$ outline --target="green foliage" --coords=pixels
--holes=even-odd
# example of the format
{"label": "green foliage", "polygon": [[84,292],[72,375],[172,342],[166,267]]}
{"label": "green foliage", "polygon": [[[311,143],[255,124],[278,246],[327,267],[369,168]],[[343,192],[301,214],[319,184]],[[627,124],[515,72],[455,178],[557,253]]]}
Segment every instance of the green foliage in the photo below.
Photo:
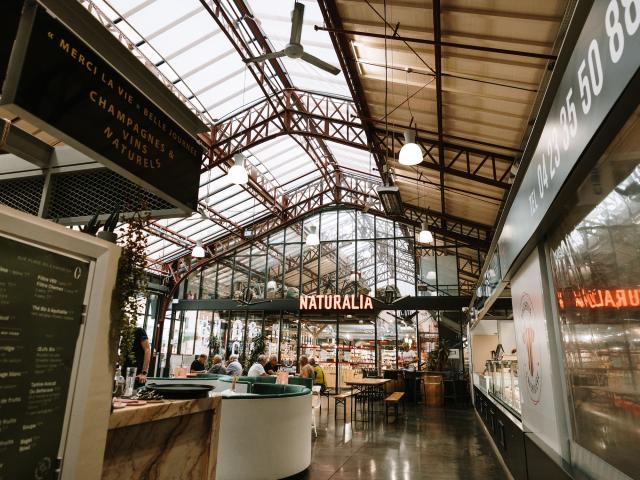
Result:
{"label": "green foliage", "polygon": [[146,260],[146,248],[147,244],[144,229],[149,217],[138,213],[131,218],[118,240],[122,250],[118,265],[118,270],[115,291],[115,301],[118,308],[116,321],[120,340],[120,351],[119,360],[122,365],[126,359],[134,360],[133,346],[138,310],[138,297],[146,293],[147,277],[145,272]]}
{"label": "green foliage", "polygon": [[253,349],[251,352],[251,354],[245,357],[244,365],[243,366],[246,372],[257,360],[258,356],[264,354],[266,348],[265,337],[261,334],[260,334],[253,338]]}

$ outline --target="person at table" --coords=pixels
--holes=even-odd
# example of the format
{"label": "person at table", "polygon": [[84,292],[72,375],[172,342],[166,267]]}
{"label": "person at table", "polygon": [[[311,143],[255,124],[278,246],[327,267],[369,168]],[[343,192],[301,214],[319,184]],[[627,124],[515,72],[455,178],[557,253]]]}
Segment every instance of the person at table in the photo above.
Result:
{"label": "person at table", "polygon": [[404,346],[404,350],[401,354],[404,367],[407,368],[408,366],[417,362],[417,356],[414,350],[410,348],[410,345],[405,343]]}
{"label": "person at table", "polygon": [[205,365],[207,357],[205,354],[201,354],[196,357],[196,358],[192,363],[190,367],[190,373],[195,373],[204,372],[206,369]]}
{"label": "person at table", "polygon": [[250,368],[248,372],[249,377],[265,376],[269,375],[266,372],[264,367],[267,362],[266,355],[259,355],[256,362]]}
{"label": "person at table", "polygon": [[269,359],[269,360],[264,367],[265,370],[268,375],[276,375],[277,373],[278,368],[277,363],[277,356],[275,355],[271,355]]}
{"label": "person at table", "polygon": [[309,363],[309,360],[307,356],[303,355],[300,358],[300,376],[303,378],[309,378],[313,379],[314,377],[314,371],[312,367]]}
{"label": "person at table", "polygon": [[316,362],[315,358],[313,357],[309,359],[309,363],[313,369],[314,373],[314,380],[313,384],[321,386],[321,394],[326,390],[326,382],[323,369]]}
{"label": "person at table", "polygon": [[122,368],[122,374],[126,379],[126,371],[128,367],[136,367],[136,376],[134,388],[138,388],[146,383],[149,365],[151,356],[151,352],[149,340],[145,330],[140,327],[136,327],[134,334],[134,340],[133,344],[134,360],[130,360],[127,356]]}
{"label": "person at table", "polygon": [[208,373],[225,375],[226,373],[226,368],[224,365],[222,361],[222,357],[220,355],[216,355],[213,357],[213,361],[212,365],[209,370]]}
{"label": "person at table", "polygon": [[238,360],[238,356],[234,354],[229,356],[229,362],[226,368],[227,375],[236,376],[241,376],[243,371],[242,366]]}

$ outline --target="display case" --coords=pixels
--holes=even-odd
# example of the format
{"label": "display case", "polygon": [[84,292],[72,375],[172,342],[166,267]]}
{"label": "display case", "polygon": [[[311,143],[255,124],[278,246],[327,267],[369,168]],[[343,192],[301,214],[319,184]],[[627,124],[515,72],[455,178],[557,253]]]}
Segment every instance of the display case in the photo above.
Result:
{"label": "display case", "polygon": [[498,361],[487,361],[487,369],[490,379],[488,391],[490,395],[506,406],[520,415],[521,411],[520,400],[520,394],[518,382],[518,364],[517,360],[502,360]]}

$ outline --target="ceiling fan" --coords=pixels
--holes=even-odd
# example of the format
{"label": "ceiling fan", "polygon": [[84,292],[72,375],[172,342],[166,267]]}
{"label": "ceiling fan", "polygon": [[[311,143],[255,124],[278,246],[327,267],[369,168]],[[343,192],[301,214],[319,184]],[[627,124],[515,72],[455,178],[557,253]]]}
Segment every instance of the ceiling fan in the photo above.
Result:
{"label": "ceiling fan", "polygon": [[302,44],[300,43],[303,23],[304,13],[304,4],[296,2],[292,14],[292,25],[289,43],[280,51],[267,53],[253,58],[243,59],[244,63],[258,63],[266,60],[284,57],[295,59],[301,59],[317,67],[336,76],[341,71],[338,68],[304,51]]}

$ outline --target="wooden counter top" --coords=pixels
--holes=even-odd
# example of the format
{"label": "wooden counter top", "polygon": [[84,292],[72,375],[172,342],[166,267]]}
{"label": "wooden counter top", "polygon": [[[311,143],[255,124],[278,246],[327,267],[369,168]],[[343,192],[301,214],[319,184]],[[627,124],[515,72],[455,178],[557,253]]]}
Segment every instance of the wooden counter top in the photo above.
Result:
{"label": "wooden counter top", "polygon": [[219,408],[221,399],[220,395],[201,399],[179,400],[165,400],[161,403],[149,403],[145,405],[137,406],[128,406],[122,409],[114,410],[110,417],[109,424],[109,430],[135,425],[142,424],[185,415],[193,414]]}

